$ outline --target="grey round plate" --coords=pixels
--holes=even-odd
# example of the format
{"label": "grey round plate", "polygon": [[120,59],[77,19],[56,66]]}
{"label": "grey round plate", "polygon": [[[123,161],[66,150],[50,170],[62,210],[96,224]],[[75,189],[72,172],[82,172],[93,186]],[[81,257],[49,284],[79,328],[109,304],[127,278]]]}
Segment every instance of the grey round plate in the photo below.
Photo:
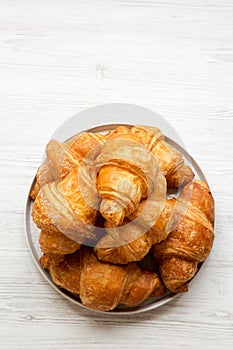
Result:
{"label": "grey round plate", "polygon": [[[67,299],[78,305],[84,309],[92,311],[96,313],[106,314],[106,312],[98,311],[90,309],[84,306],[81,302],[78,296],[58,287],[52,280],[49,273],[41,267],[39,260],[42,254],[38,242],[40,230],[36,226],[32,220],[31,215],[31,211],[33,202],[29,196],[29,194],[35,182],[35,176],[30,187],[26,203],[25,212],[25,231],[29,249],[30,249],[34,261],[40,272],[43,276],[57,292]],[[107,314],[118,315],[129,315],[144,312],[150,310],[155,309],[167,303],[175,298],[178,294],[167,292],[164,296],[156,298],[150,298],[138,306],[136,307],[119,306],[119,307],[112,311],[108,311]],[[195,174],[195,179],[200,179],[206,181],[205,177],[202,171],[198,165],[192,157],[188,153],[188,152],[174,141],[167,137],[166,136],[166,141],[171,145],[181,152],[185,160],[185,163],[189,165],[193,170]],[[113,129],[120,125],[131,126],[130,124],[122,124],[107,124],[89,129],[84,131],[91,132],[105,132]],[[198,273],[203,265],[203,263],[199,265]],[[178,192],[171,194],[177,196]],[[196,278],[194,277],[190,283]]]}

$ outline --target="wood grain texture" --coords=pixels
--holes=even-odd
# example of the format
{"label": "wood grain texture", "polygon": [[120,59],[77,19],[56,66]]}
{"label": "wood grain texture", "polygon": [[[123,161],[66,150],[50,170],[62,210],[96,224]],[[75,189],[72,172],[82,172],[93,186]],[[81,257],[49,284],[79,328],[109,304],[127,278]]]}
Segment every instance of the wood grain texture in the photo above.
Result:
{"label": "wood grain texture", "polygon": [[[81,0],[59,1],[45,0],[0,0],[0,221],[0,349],[119,349],[232,349],[233,345],[233,234],[233,203],[232,190],[233,168],[232,156],[233,142],[233,0],[165,0]],[[34,265],[26,244],[23,225],[23,211],[29,185],[42,156],[45,144],[57,127],[70,116],[88,107],[109,102],[135,103],[152,109],[165,117],[179,133],[187,149],[199,163],[207,177],[216,200],[216,237],[213,249],[204,269],[199,275],[187,294],[182,295],[164,307],[141,315],[123,317],[97,316],[80,309],[58,295],[44,280]]]}

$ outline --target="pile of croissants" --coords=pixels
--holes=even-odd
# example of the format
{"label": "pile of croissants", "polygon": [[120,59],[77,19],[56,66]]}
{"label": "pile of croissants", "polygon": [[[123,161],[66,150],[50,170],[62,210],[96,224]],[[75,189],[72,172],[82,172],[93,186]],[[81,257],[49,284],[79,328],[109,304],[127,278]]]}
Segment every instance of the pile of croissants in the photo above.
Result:
{"label": "pile of croissants", "polygon": [[[168,292],[178,293],[187,291],[189,282],[198,270],[198,265],[208,257],[214,240],[214,201],[207,183],[201,180],[193,180],[194,174],[190,167],[185,164],[181,153],[167,143],[164,136],[159,129],[142,125],[126,126],[121,125],[103,134],[83,132],[63,143],[51,139],[46,148],[46,159],[38,169],[35,182],[29,196],[34,200],[32,208],[32,219],[40,230],[39,243],[43,254],[40,260],[42,267],[48,270],[54,282],[60,287],[79,296],[82,304],[92,309],[103,311],[113,310],[119,305],[135,307],[150,297],[161,297]],[[147,268],[145,262],[148,257],[153,260],[155,268]]]}

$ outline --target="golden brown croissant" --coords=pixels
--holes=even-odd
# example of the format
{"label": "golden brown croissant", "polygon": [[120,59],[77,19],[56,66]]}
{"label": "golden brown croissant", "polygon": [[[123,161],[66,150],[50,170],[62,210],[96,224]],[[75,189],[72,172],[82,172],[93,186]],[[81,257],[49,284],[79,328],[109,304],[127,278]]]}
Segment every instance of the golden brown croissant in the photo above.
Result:
{"label": "golden brown croissant", "polygon": [[48,269],[53,265],[59,265],[65,259],[65,255],[64,254],[50,253],[44,253],[40,259],[40,263],[44,269]]}
{"label": "golden brown croissant", "polygon": [[40,247],[43,253],[45,253],[40,260],[41,263],[44,268],[48,268],[51,265],[56,265],[63,261],[66,254],[71,254],[75,252],[81,248],[81,245],[73,241],[60,232],[58,231],[51,231],[41,230],[39,240]]}
{"label": "golden brown croissant", "polygon": [[93,161],[98,154],[105,141],[105,135],[84,132],[74,137],[68,141],[63,144],[55,140],[51,140],[48,144],[46,148],[46,153],[49,160],[51,169],[55,179],[62,178],[62,179],[75,167],[79,167],[81,161],[87,156],[89,161]]}
{"label": "golden brown croissant", "polygon": [[103,217],[108,221],[117,226],[121,225],[125,217],[129,216],[137,207],[142,198],[146,198],[152,193],[159,169],[156,161],[149,151],[141,144],[137,137],[129,133],[118,135],[106,142],[99,155],[96,160],[96,167],[98,171],[97,184],[97,189],[102,199],[100,210]]}
{"label": "golden brown croissant", "polygon": [[145,146],[153,155],[156,159],[166,178],[168,187],[177,187],[182,186],[189,182],[193,179],[194,175],[190,167],[185,165],[183,158],[180,152],[179,152],[170,145],[165,142],[165,138],[159,129],[153,127],[141,126],[135,126],[131,128],[131,133],[135,135],[142,141]]}
{"label": "golden brown croissant", "polygon": [[73,137],[69,140],[65,142],[65,144],[73,154],[78,155],[81,159],[87,156],[91,151],[95,150],[98,152],[92,153],[96,156],[105,142],[106,140],[106,136],[101,134],[88,132],[84,132],[80,134]]}
{"label": "golden brown croissant", "polygon": [[80,249],[81,245],[74,241],[70,239],[59,231],[53,231],[41,230],[39,240],[40,247],[41,249],[44,253],[59,254],[71,254]]}
{"label": "golden brown croissant", "polygon": [[175,210],[181,218],[176,228],[171,232],[166,240],[154,246],[152,251],[156,260],[159,262],[159,267],[162,279],[167,288],[176,293],[188,290],[188,281],[193,277],[197,270],[197,264],[205,260],[209,254],[213,243],[214,237],[213,223],[214,221],[214,201],[207,184],[203,181],[197,180],[186,185],[177,200],[178,204]]}
{"label": "golden brown croissant", "polygon": [[40,188],[46,184],[54,180],[62,179],[75,167],[79,167],[81,160],[85,157],[89,157],[90,160],[94,160],[93,158],[97,156],[106,139],[104,135],[84,132],[80,134],[73,137],[69,140],[64,143],[61,143],[55,140],[51,140],[46,147],[46,152],[47,158],[44,162],[39,168],[37,172],[36,179],[36,183],[31,192],[30,195],[32,199],[35,199],[38,193]]}
{"label": "golden brown croissant", "polygon": [[130,215],[129,220],[125,219],[122,226],[118,227],[115,226],[106,221],[105,226],[107,233],[97,244],[95,250],[99,259],[117,264],[125,264],[131,261],[139,261],[147,254],[153,244],[157,243],[167,238],[169,232],[164,225],[166,224],[168,228],[168,219],[173,208],[175,199],[166,201],[166,181],[161,172],[159,172],[153,193],[148,199],[141,202],[135,212]]}
{"label": "golden brown croissant", "polygon": [[115,308],[120,304],[124,304],[130,306],[137,306],[150,296],[162,296],[165,292],[164,287],[158,275],[154,272],[150,272],[142,269],[135,263],[131,263],[125,266],[115,265],[99,261],[91,248],[81,248],[81,250],[71,255],[66,256],[60,264],[49,263],[49,259],[45,256],[40,260],[44,268],[48,268],[52,278],[57,285],[71,292],[79,295],[83,305],[96,310],[105,311],[111,310]]}
{"label": "golden brown croissant", "polygon": [[87,239],[95,238],[93,231],[98,212],[97,210],[99,199],[98,195],[90,177],[86,173],[80,175],[80,168],[75,168],[62,180],[49,183],[43,186],[37,196],[32,209],[32,216],[34,221],[39,228],[49,231],[59,231],[71,239],[78,243],[81,243]]}

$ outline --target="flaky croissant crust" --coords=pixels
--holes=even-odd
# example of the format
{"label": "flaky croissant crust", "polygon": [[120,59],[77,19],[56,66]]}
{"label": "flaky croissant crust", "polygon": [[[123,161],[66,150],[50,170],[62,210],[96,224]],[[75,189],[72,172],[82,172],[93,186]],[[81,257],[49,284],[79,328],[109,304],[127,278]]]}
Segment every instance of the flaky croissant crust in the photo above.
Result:
{"label": "flaky croissant crust", "polygon": [[206,183],[200,180],[196,180],[186,185],[178,198],[179,204],[175,210],[182,212],[182,220],[177,225],[175,229],[169,235],[167,239],[153,247],[153,253],[156,259],[159,263],[160,273],[165,284],[172,292],[182,292],[187,290],[188,286],[187,282],[194,276],[197,270],[197,265],[208,257],[211,250],[214,238],[214,230],[213,226],[214,218],[214,201],[210,191]]}
{"label": "flaky croissant crust", "polygon": [[159,169],[157,162],[150,152],[145,148],[135,136],[129,133],[115,136],[106,142],[96,160],[96,167],[98,172],[97,183],[97,190],[102,199],[100,207],[100,212],[106,220],[117,226],[121,225],[124,219],[137,209],[141,199],[146,198],[152,193]]}
{"label": "flaky croissant crust", "polygon": [[138,137],[145,146],[154,156],[158,162],[167,180],[168,187],[179,187],[184,185],[189,182],[193,179],[194,175],[190,167],[184,164],[184,160],[180,152],[166,142],[164,136],[158,128],[139,125],[131,127],[131,132]]}

